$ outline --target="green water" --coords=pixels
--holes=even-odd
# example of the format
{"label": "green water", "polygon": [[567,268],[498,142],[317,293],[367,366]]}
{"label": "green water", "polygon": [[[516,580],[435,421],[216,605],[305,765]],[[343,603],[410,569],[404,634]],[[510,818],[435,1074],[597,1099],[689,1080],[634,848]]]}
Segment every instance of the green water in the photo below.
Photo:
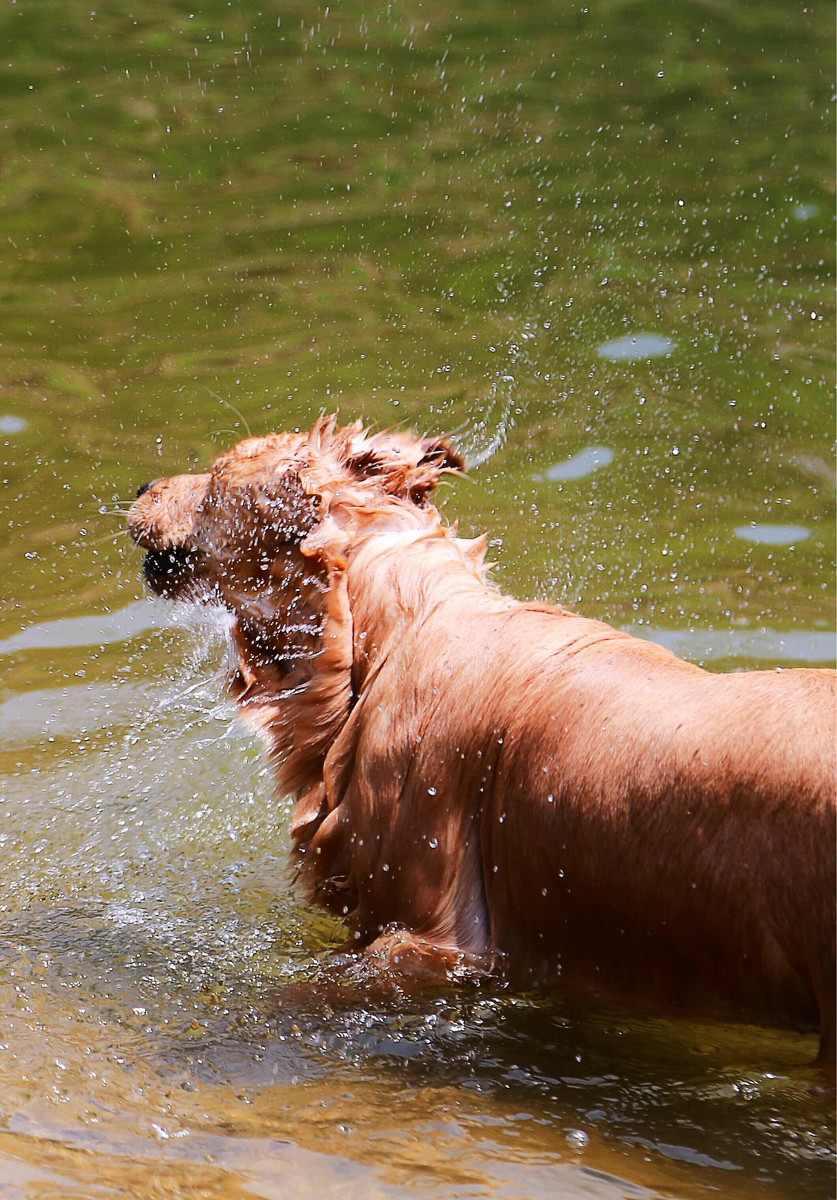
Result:
{"label": "green water", "polygon": [[543,998],[450,991],[399,1007],[326,1006],[316,957],[340,932],[295,896],[285,863],[288,804],[274,798],[259,750],[234,723],[222,697],[223,635],[141,600],[140,565],[111,514],[146,479],[204,465],[240,434],[309,423],[320,409],[458,435],[476,468],[444,500],[465,531],[490,531],[497,579],[517,595],[550,597],[661,640],[716,669],[834,662],[832,10],[822,3],[405,4],[112,3],[98,11],[72,0],[17,0],[0,14],[0,441],[2,448],[0,571],[0,849],[0,1194],[13,1197],[562,1196],[832,1195],[833,1101],[807,1066],[815,1042],[789,1033],[580,1012]]}

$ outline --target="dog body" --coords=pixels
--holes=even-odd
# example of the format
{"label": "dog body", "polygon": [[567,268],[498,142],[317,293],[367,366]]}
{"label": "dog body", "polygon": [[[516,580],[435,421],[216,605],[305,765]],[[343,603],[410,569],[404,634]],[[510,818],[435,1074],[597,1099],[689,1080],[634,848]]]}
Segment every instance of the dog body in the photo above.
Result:
{"label": "dog body", "polygon": [[[823,1056],[833,1056],[835,947],[835,674],[806,670],[715,675],[682,661],[663,649],[552,605],[511,601],[486,584],[482,541],[465,542],[443,523],[426,498],[442,471],[460,464],[446,444],[319,423],[310,434],[244,441],[208,475],[159,481],[134,503],[131,532],[150,552],[152,586],[166,594],[197,588],[233,610],[239,668],[233,687],[243,713],[266,734],[282,789],[298,795],[291,828],[309,892],[346,919],[354,947],[444,970],[458,960],[485,965],[500,957],[510,979],[690,1011],[821,1026]],[[161,573],[160,555],[172,557],[172,571]]]}

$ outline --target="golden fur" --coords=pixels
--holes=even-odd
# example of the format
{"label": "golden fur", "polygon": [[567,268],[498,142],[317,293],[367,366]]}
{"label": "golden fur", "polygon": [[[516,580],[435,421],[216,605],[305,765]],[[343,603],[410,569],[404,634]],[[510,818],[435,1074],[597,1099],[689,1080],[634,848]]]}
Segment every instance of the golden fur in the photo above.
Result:
{"label": "golden fur", "polygon": [[158,480],[142,491],[131,511],[130,532],[149,552],[145,574],[159,594],[221,602],[233,615],[238,668],[232,687],[242,713],[267,736],[280,789],[296,797],[291,833],[309,892],[347,920],[353,947],[431,975],[459,963],[504,969],[514,982],[544,984],[682,1010],[821,1026],[821,1055],[833,1058],[835,947],[835,672],[805,670],[718,675],[701,670],[658,647],[556,606],[512,601],[486,583],[483,539],[468,543],[443,522],[428,498],[444,472],[464,466],[448,442],[399,433],[376,433],[322,417],[309,432],[246,439],[217,461],[210,474]]}

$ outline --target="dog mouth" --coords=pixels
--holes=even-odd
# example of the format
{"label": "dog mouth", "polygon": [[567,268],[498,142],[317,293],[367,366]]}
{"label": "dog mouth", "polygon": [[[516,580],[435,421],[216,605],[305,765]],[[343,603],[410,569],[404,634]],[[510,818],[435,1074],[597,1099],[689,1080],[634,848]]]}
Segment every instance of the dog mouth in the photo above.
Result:
{"label": "dog mouth", "polygon": [[194,598],[194,584],[196,580],[197,554],[194,550],[183,547],[173,547],[168,549],[147,551],[143,569],[145,579],[151,591],[158,596],[169,599],[186,598],[182,595],[186,589],[190,589],[190,598]]}

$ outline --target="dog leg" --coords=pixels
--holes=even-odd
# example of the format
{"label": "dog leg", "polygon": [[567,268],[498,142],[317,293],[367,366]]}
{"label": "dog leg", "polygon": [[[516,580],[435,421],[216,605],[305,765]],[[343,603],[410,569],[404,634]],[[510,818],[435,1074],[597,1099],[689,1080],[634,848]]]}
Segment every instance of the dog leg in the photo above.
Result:
{"label": "dog leg", "polygon": [[454,946],[437,944],[430,939],[413,933],[402,927],[390,926],[355,958],[355,965],[359,972],[409,992],[429,986],[476,981],[494,973],[498,956],[492,953],[469,953]]}

